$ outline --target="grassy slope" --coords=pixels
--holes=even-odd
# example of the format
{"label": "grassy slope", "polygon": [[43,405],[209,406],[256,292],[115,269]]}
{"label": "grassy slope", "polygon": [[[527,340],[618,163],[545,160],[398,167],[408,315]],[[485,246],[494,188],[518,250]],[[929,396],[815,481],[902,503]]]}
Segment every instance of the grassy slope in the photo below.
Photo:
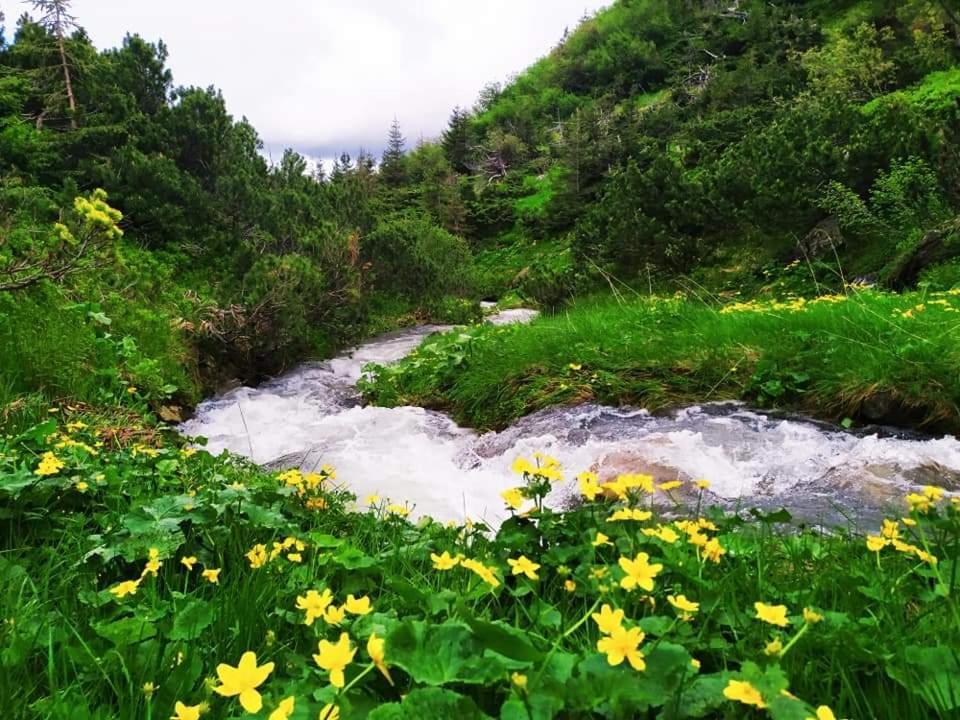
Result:
{"label": "grassy slope", "polygon": [[714,306],[681,298],[581,301],[562,313],[541,319],[526,327],[475,330],[436,339],[397,366],[383,370],[367,392],[375,401],[387,404],[423,404],[450,409],[458,419],[477,427],[500,427],[525,414],[550,405],[588,401],[656,407],[739,397],[766,405],[797,409],[832,420],[851,418],[954,430],[960,429],[960,383],[956,370],[960,365],[960,296],[956,293],[894,295],[868,291],[852,292],[847,296],[827,296],[816,301],[775,301]]}
{"label": "grassy slope", "polygon": [[[284,698],[295,698],[297,718],[314,718],[326,703],[335,702],[349,718],[638,718],[743,718],[752,711],[722,694],[731,680],[749,681],[761,692],[771,717],[798,720],[814,715],[811,707],[829,703],[840,717],[893,719],[946,716],[957,703],[957,582],[958,510],[942,500],[938,514],[913,513],[914,527],[899,526],[900,553],[889,547],[877,556],[856,539],[810,531],[784,534],[773,525],[784,517],[749,523],[713,516],[696,530],[673,524],[669,534],[657,529],[657,517],[639,522],[608,522],[609,503],[592,503],[563,515],[533,513],[508,521],[494,539],[481,526],[411,525],[384,506],[356,511],[328,479],[310,491],[303,476],[268,474],[233,458],[189,453],[123,414],[96,419],[61,410],[46,423],[18,437],[0,438],[0,706],[9,720],[40,717],[53,719],[170,718],[176,701],[205,706],[204,720],[246,717],[235,700],[212,693],[218,663],[234,665],[247,650],[276,666],[261,685],[265,719]],[[590,616],[604,602],[625,612],[625,626],[643,628],[645,669],[611,665],[597,650],[603,635]],[[296,599],[327,587],[338,606],[350,594],[371,599],[370,615],[347,614],[337,627],[320,618],[308,627]],[[347,689],[339,694],[313,660],[320,640],[334,640],[347,632],[358,652],[346,669]],[[646,591],[624,587],[622,559],[643,551],[661,568]],[[495,587],[461,566],[443,572],[433,569],[431,552],[478,559],[495,574]],[[372,669],[365,646],[373,632],[386,639],[385,657],[394,685]],[[759,621],[753,604],[757,601],[786,605],[789,625],[782,628]],[[679,619],[667,596],[682,594],[700,605],[689,622]],[[524,555],[539,565],[534,580],[511,574],[510,562]],[[248,553],[260,542],[267,552],[293,538],[262,567],[252,567]],[[712,537],[727,552],[713,563],[692,541]],[[63,465],[39,475],[41,454],[51,450]],[[543,479],[527,475],[522,491],[532,498]],[[118,598],[110,590],[131,580],[137,592]],[[630,494],[626,505],[647,504],[646,494]],[[592,545],[598,530],[609,535],[611,545]],[[810,623],[801,612],[809,606],[824,619]],[[527,677],[523,690],[511,683],[512,672]],[[221,571],[214,584],[200,574],[211,568]],[[144,571],[152,547],[160,564]],[[764,652],[778,639],[783,657]],[[939,556],[939,565],[927,564],[923,551]],[[694,518],[700,507],[680,510]],[[788,687],[800,701],[781,694]]]}

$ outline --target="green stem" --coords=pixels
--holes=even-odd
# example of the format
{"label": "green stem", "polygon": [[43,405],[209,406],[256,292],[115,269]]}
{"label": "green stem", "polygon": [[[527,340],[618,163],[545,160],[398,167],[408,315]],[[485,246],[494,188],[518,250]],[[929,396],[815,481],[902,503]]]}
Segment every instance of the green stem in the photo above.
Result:
{"label": "green stem", "polygon": [[598,598],[582,617],[579,620],[556,639],[544,660],[541,667],[533,681],[533,687],[538,686],[544,672],[550,660],[563,641],[582,626],[591,616],[594,610],[598,607],[601,602],[602,598]]}
{"label": "green stem", "polygon": [[344,695],[358,683],[358,682],[375,669],[375,663],[371,662],[363,671],[342,689],[338,692],[337,697]]}
{"label": "green stem", "polygon": [[809,629],[810,625],[809,623],[805,623],[801,628],[781,651],[778,657],[783,658],[789,651]]}

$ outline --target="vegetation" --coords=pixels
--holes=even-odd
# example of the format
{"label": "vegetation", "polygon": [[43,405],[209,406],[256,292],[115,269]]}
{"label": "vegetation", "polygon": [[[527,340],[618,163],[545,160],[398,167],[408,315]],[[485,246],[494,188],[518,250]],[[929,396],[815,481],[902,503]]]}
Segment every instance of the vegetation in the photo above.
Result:
{"label": "vegetation", "polygon": [[128,412],[95,418],[52,407],[51,418],[0,444],[3,546],[0,593],[0,702],[7,717],[335,718],[464,717],[742,718],[762,709],[770,718],[947,717],[958,709],[958,628],[956,552],[960,538],[960,510],[936,486],[908,498],[903,517],[888,521],[866,540],[811,530],[785,535],[776,528],[790,518],[785,512],[746,520],[707,509],[702,501],[708,482],[654,484],[649,476],[623,476],[602,488],[589,472],[579,476],[584,505],[564,514],[542,507],[542,497],[563,473],[550,457],[516,461],[520,485],[503,495],[514,514],[494,533],[479,521],[460,526],[407,521],[408,506],[370,497],[359,507],[337,486],[335,471],[267,473],[234,458],[181,448]]}
{"label": "vegetation", "polygon": [[939,486],[906,497],[903,513],[864,539],[855,528],[796,528],[787,512],[725,514],[709,506],[708,480],[654,484],[648,476],[624,476],[602,487],[590,472],[578,477],[582,503],[561,513],[542,502],[563,471],[550,457],[517,460],[518,486],[502,494],[511,516],[499,527],[408,520],[406,498],[355,500],[330,469],[274,472],[186,445],[170,429],[190,406],[224,382],[254,382],[307,357],[324,357],[370,333],[427,320],[468,325],[480,318],[479,300],[541,307],[545,315],[524,327],[472,326],[434,337],[396,367],[376,368],[362,389],[376,403],[440,407],[475,427],[496,427],[549,404],[591,401],[659,406],[732,397],[842,421],[960,431],[960,15],[945,0],[683,0],[618,0],[568,33],[550,53],[505,85],[487,85],[472,109],[455,108],[443,136],[410,149],[395,118],[381,159],[344,152],[327,175],[292,150],[268,164],[255,128],[230,116],[217,89],[174,86],[165,46],[131,34],[116,49],[95,49],[65,0],[33,0],[14,28],[0,24],[0,708],[11,718],[323,718],[727,718],[948,718],[960,711],[959,507]]}

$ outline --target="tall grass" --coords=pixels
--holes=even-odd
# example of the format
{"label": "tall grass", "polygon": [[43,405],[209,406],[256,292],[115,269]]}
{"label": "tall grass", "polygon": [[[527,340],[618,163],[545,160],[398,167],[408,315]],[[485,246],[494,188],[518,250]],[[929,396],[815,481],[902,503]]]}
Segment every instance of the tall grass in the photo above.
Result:
{"label": "tall grass", "polygon": [[550,405],[586,401],[656,407],[724,399],[744,399],[768,407],[791,408],[832,420],[847,418],[954,431],[960,428],[960,299],[956,293],[912,293],[900,295],[868,291],[851,291],[847,296],[831,296],[817,300],[715,305],[680,298],[630,299],[598,298],[578,302],[561,313],[541,318],[527,326],[478,329],[432,340],[398,366],[382,370],[367,390],[370,397],[383,404],[420,403],[448,408],[461,420],[478,427],[499,427],[522,415]]}

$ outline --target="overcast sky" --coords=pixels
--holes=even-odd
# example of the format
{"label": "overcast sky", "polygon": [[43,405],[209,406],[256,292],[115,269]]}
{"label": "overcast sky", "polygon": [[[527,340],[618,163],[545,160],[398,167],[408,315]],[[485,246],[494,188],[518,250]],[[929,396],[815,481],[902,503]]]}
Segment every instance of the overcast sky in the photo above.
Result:
{"label": "overcast sky", "polygon": [[[607,0],[299,0],[73,0],[74,12],[99,48],[118,46],[128,31],[152,41],[162,38],[168,46],[176,84],[220,87],[234,116],[245,116],[255,125],[275,160],[287,145],[312,158],[332,158],[344,149],[354,155],[360,146],[379,153],[395,113],[411,147],[420,136],[437,137],[454,105],[470,106],[486,81],[503,80],[547,53],[558,41],[566,27],[573,28],[584,14],[609,4]],[[24,6],[14,0],[0,0],[9,18],[19,16]]]}

